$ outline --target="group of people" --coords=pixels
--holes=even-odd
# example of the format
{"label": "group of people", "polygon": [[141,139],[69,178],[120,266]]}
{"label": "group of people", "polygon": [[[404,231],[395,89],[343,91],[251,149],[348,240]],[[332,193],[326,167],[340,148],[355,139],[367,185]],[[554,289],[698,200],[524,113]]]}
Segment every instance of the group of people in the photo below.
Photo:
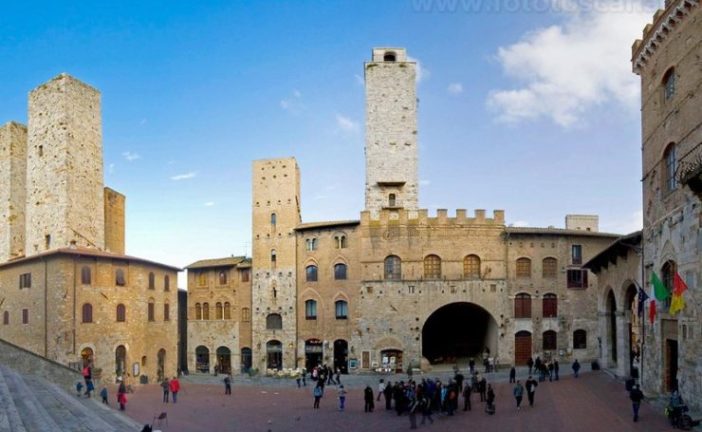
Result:
{"label": "group of people", "polygon": [[169,380],[167,377],[161,382],[161,386],[163,391],[163,403],[169,403],[169,396],[170,394],[173,403],[177,403],[177,396],[180,389],[180,381],[175,377]]}

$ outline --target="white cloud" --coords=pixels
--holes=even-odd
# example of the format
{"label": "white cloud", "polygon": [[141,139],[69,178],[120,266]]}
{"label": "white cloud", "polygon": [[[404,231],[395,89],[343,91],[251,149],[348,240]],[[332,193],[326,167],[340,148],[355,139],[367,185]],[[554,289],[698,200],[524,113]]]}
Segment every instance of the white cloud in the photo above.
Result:
{"label": "white cloud", "polygon": [[286,111],[290,112],[294,114],[298,114],[304,107],[301,101],[302,94],[298,89],[293,89],[290,96],[283,99],[279,102],[281,108]]}
{"label": "white cloud", "polygon": [[170,177],[171,180],[176,181],[184,180],[193,178],[197,176],[197,172],[195,171],[185,173],[176,175]]}
{"label": "white cloud", "polygon": [[114,163],[110,163],[108,166],[108,172],[109,174],[113,174],[115,170],[115,165]]}
{"label": "white cloud", "polygon": [[419,181],[419,185],[421,185],[423,186],[431,184],[431,181],[427,179],[423,179]]}
{"label": "white cloud", "polygon": [[123,152],[122,155],[127,161],[131,161],[130,162],[141,158],[141,156],[139,154],[131,152],[132,151],[125,151],[127,152]]}
{"label": "white cloud", "polygon": [[515,221],[509,225],[516,227],[526,227],[530,226],[530,225],[528,221],[520,220]]}
{"label": "white cloud", "polygon": [[430,71],[422,66],[421,61],[415,58],[408,56],[407,59],[408,61],[416,63],[416,83],[418,84],[423,81],[430,77]]}
{"label": "white cloud", "polygon": [[357,132],[359,129],[359,124],[348,117],[340,114],[336,114],[337,127],[341,130],[345,132]]}
{"label": "white cloud", "polygon": [[463,85],[460,83],[452,83],[447,87],[447,91],[451,94],[455,95],[459,94],[463,92]]}
{"label": "white cloud", "polygon": [[639,209],[627,215],[623,215],[621,219],[612,221],[612,223],[604,224],[601,228],[602,231],[622,234],[627,234],[642,229],[643,223],[643,211]]}
{"label": "white cloud", "polygon": [[[627,11],[617,10],[614,0],[608,0],[586,10],[579,10],[577,4],[569,3],[562,9],[563,23],[544,28],[539,28],[522,36],[521,40],[509,46],[498,48],[497,59],[507,76],[519,83],[516,88],[493,90],[488,97],[487,106],[496,112],[498,121],[511,123],[546,118],[565,128],[580,123],[587,112],[600,104],[615,102],[630,110],[638,110],[639,96],[639,78],[631,72],[630,58],[632,42],[641,35],[642,28],[651,20],[653,10],[641,3]],[[645,0],[632,0],[639,3]]]}
{"label": "white cloud", "polygon": [[213,206],[216,204],[213,201],[209,201],[204,203],[204,206],[209,207]]}

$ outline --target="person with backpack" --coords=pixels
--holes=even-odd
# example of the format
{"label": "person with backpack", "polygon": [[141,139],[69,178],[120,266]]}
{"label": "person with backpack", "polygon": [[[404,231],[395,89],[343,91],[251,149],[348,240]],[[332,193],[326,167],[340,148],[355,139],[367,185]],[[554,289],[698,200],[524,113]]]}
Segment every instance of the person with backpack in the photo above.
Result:
{"label": "person with backpack", "polygon": [[314,387],[313,392],[314,400],[313,409],[319,409],[320,401],[323,396],[323,387],[318,381],[317,385]]}
{"label": "person with backpack", "polygon": [[629,395],[631,402],[632,400],[633,420],[635,422],[637,422],[639,418],[639,411],[641,402],[644,398],[644,395],[640,389],[638,385],[634,385]]}
{"label": "person with backpack", "polygon": [[520,406],[522,401],[523,396],[524,388],[519,380],[517,380],[515,385],[513,389],[513,394],[515,398],[516,402],[517,410],[520,410]]}

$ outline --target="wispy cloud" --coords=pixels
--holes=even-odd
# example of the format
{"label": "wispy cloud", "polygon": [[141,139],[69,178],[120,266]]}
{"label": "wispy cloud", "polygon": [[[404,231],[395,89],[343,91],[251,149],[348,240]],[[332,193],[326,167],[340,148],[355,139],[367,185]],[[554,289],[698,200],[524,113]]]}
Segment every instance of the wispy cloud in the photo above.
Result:
{"label": "wispy cloud", "polygon": [[416,83],[418,84],[430,77],[430,71],[423,66],[422,62],[418,59],[408,56],[407,60],[411,62],[416,62]]}
{"label": "wispy cloud", "polygon": [[136,153],[129,151],[125,151],[127,152],[123,152],[122,155],[126,160],[130,162],[141,158],[141,156],[137,153]]}
{"label": "wispy cloud", "polygon": [[419,181],[419,184],[425,186],[423,185],[427,185],[431,184],[431,181],[427,179],[423,179]]}
{"label": "wispy cloud", "polygon": [[496,57],[506,75],[519,83],[515,88],[492,90],[486,104],[496,113],[498,121],[512,123],[537,120],[545,117],[561,127],[569,127],[581,123],[587,112],[604,103],[614,102],[629,110],[638,110],[639,98],[639,78],[631,73],[630,56],[631,42],[641,35],[641,30],[651,19],[653,8],[643,0],[631,0],[638,6],[625,13],[618,9],[616,0],[597,1],[599,7],[591,8],[579,7],[579,3],[566,1],[569,5],[561,15],[562,24],[538,28],[526,34],[516,43],[499,49]]}
{"label": "wispy cloud", "polygon": [[113,174],[115,170],[115,165],[114,163],[110,163],[108,166],[108,172],[109,174]]}
{"label": "wispy cloud", "polygon": [[336,114],[336,119],[337,127],[342,131],[347,132],[351,132],[351,133],[359,131],[359,124],[348,117],[341,114]]}
{"label": "wispy cloud", "polygon": [[455,95],[459,94],[463,92],[463,85],[460,83],[451,83],[447,88],[448,93]]}
{"label": "wispy cloud", "polygon": [[209,202],[205,202],[204,205],[206,207],[210,207],[215,205],[215,202],[211,201],[207,201]]}
{"label": "wispy cloud", "polygon": [[302,92],[294,88],[290,96],[280,100],[279,104],[282,109],[286,111],[291,113],[296,114],[300,113],[304,108],[304,104],[302,102]]}
{"label": "wispy cloud", "polygon": [[170,177],[171,180],[176,181],[184,180],[193,178],[197,176],[197,172],[195,171],[185,173],[176,175]]}
{"label": "wispy cloud", "polygon": [[510,224],[511,226],[518,227],[526,227],[530,226],[529,222],[527,221],[521,220],[517,220]]}
{"label": "wispy cloud", "polygon": [[361,75],[357,74],[354,75],[357,84],[361,86],[365,85],[364,84],[364,79]]}

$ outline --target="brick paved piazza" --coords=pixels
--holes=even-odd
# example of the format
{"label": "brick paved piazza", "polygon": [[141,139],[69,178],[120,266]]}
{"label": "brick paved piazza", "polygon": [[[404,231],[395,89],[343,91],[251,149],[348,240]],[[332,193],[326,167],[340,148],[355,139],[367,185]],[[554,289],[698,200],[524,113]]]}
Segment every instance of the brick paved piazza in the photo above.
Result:
{"label": "brick paved piazza", "polygon": [[[129,399],[127,414],[141,423],[151,422],[154,414],[167,410],[169,424],[163,431],[269,431],[328,431],[409,431],[409,421],[407,415],[400,417],[377,403],[375,412],[367,414],[363,412],[362,390],[366,382],[377,384],[377,377],[348,377],[347,411],[337,412],[336,387],[329,386],[318,411],[312,411],[311,387],[297,389],[293,381],[281,381],[277,384],[255,385],[235,384],[232,396],[225,396],[222,385],[184,383],[177,405],[161,403],[161,390],[156,384],[139,388]],[[540,384],[537,390],[535,408],[523,407],[520,412],[516,411],[510,385],[505,382],[495,383],[497,414],[489,417],[484,411],[477,395],[473,394],[473,411],[459,413],[452,417],[435,415],[435,425],[419,426],[419,430],[445,431],[450,430],[595,432],[604,431],[657,431],[670,430],[660,408],[643,403],[640,423],[632,423],[630,404],[622,383],[601,372],[583,374],[579,379],[564,377],[558,382]]]}

